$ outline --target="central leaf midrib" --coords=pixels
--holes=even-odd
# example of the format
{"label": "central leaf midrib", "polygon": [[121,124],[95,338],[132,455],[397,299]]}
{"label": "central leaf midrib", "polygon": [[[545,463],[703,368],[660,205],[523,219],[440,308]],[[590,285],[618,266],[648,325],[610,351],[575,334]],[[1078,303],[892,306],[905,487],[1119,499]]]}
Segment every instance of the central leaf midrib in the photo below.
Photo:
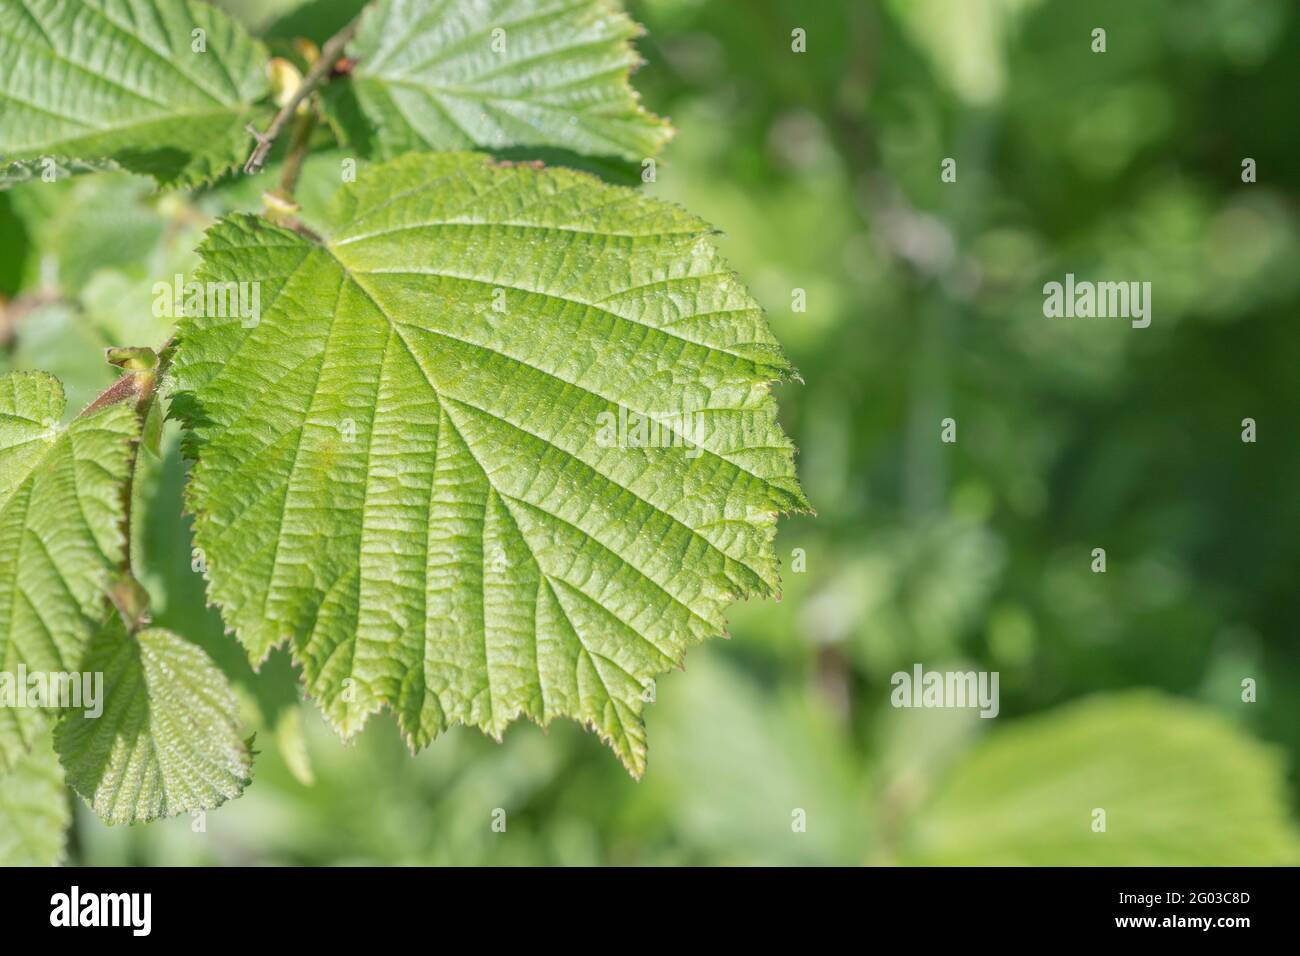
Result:
{"label": "central leaf midrib", "polygon": [[[759,572],[719,547],[707,537],[671,513],[649,501],[612,477],[604,474],[569,450],[492,413],[461,399],[451,399],[493,417],[514,430],[542,442],[581,464],[657,513],[664,515],[725,560],[734,561],[761,579]],[[373,291],[360,280],[362,274],[354,271],[337,255],[332,246],[326,245],[321,247],[331,254],[345,278],[349,279],[367,297],[390,326],[398,330],[397,335],[420,369],[435,397],[445,407],[444,397],[425,371],[408,339],[401,333],[400,328],[409,324],[400,322],[391,315]],[[605,397],[559,378],[546,371],[484,346],[451,335],[441,330],[411,326],[496,355],[534,370],[556,381],[583,391],[609,404],[619,404]],[[636,568],[643,575],[649,577],[644,570]],[[499,495],[501,490],[492,485]],[[447,275],[451,280],[459,277]]]}
{"label": "central leaf midrib", "polygon": [[[362,292],[386,321],[391,331],[403,345],[411,359],[419,369],[448,423],[458,434],[462,443],[484,477],[490,492],[498,497],[514,525],[520,540],[528,551],[530,559],[542,577],[554,591],[555,583],[563,583],[567,586],[573,587],[544,568],[533,545],[524,534],[511,505],[513,498],[496,487],[487,468],[475,453],[470,442],[465,438],[463,430],[454,420],[448,406],[449,401],[462,405],[461,400],[443,396],[434,384],[413,346],[401,332],[401,327],[406,324],[397,322],[382,305],[378,297],[333,252],[329,247],[322,247],[330,252],[337,263],[344,281],[351,280],[357,289]],[[675,595],[646,570],[614,551],[607,545],[597,539],[592,539],[603,549],[637,572],[638,576],[664,595],[677,606],[685,609],[689,615],[712,629],[714,625],[694,611],[687,602]],[[761,580],[761,575],[740,560],[733,557],[720,549],[700,533],[664,510],[636,495],[630,489],[622,488],[655,513],[663,515],[701,541],[710,549],[725,561],[733,561]],[[643,634],[629,622],[624,620],[608,607],[596,602],[605,612],[618,621],[630,632],[635,634],[649,645],[661,657],[676,661],[676,656],[661,648]],[[572,453],[558,446],[553,445],[546,439],[525,431],[512,423],[493,415],[492,417],[517,430],[547,444],[572,457]],[[586,644],[579,634],[578,640],[582,650],[590,656],[594,653]],[[545,512],[550,518],[568,524],[563,518]],[[365,518],[363,505],[361,540],[364,540],[364,524]],[[607,476],[601,476],[617,487],[623,487]],[[599,664],[592,660],[592,667],[599,672]],[[591,538],[591,534],[578,529],[584,537]],[[607,691],[607,697],[611,702],[617,699]],[[483,626],[484,641],[487,641],[487,627]],[[606,689],[603,675],[597,675]],[[578,629],[570,622],[571,627],[576,635]],[[291,479],[294,468],[291,468],[287,480]],[[591,469],[591,466],[579,459],[580,463]],[[567,616],[567,611],[560,605],[561,612]],[[483,414],[492,415],[484,409],[479,409]],[[627,731],[625,726],[621,728],[625,736]],[[555,599],[558,605],[560,600],[557,595]],[[489,675],[489,695],[491,695]],[[489,702],[489,711],[493,710]],[[370,427],[373,432],[373,421]],[[342,642],[346,644],[356,642]],[[539,652],[535,647],[535,654]]]}
{"label": "central leaf midrib", "polygon": [[[353,271],[341,259],[331,245],[329,249],[347,275],[353,278],[363,275],[426,275],[458,282],[470,283],[508,290],[591,309],[616,321],[633,325],[661,334],[667,338],[708,351],[714,351],[748,363],[756,369],[760,364],[754,359],[667,331],[664,327],[651,325],[602,307],[601,302],[570,298],[544,291],[461,274],[430,270],[372,270],[368,272]],[[501,357],[534,370],[567,387],[572,387],[615,407],[626,407],[623,402],[601,394],[502,352],[476,342],[455,336],[446,331],[397,321],[381,308],[381,312],[393,323],[419,329]],[[756,474],[726,455],[697,443],[701,452],[727,462],[748,476],[774,487],[770,481]],[[697,410],[706,412],[751,411],[756,409],[711,407]],[[669,425],[655,420],[675,437],[686,438]],[[653,418],[649,413],[630,408],[630,412],[648,419]],[[627,289],[606,297],[613,298],[633,290]],[[456,223],[432,223],[420,225],[463,225]],[[527,224],[501,223],[497,225],[514,226]],[[684,278],[709,278],[692,276]],[[374,302],[375,297],[366,292]]]}

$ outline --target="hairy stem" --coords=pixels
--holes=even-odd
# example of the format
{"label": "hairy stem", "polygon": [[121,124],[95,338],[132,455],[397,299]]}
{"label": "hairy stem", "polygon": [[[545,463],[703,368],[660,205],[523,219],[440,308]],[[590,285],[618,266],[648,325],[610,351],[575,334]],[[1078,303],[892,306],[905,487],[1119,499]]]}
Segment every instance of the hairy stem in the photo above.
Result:
{"label": "hairy stem", "polygon": [[343,49],[355,34],[359,24],[360,17],[353,20],[327,41],[322,48],[320,56],[312,66],[294,95],[278,112],[264,133],[259,133],[250,126],[249,130],[256,139],[257,144],[244,166],[244,172],[251,175],[261,171],[274,143],[295,116],[300,104],[328,79],[334,64],[342,54]]}
{"label": "hairy stem", "polygon": [[[139,449],[146,421],[157,396],[159,382],[168,369],[175,351],[174,335],[157,351],[156,364],[148,368],[130,367],[81,412],[81,416],[89,415],[107,406],[128,401],[133,403],[133,409],[142,435],[131,445],[126,479],[123,486],[124,506],[121,527],[123,538],[123,557],[119,568],[126,576],[132,573],[132,508],[135,476],[139,455]],[[132,350],[114,349],[109,353],[136,352],[149,353],[147,349]]]}

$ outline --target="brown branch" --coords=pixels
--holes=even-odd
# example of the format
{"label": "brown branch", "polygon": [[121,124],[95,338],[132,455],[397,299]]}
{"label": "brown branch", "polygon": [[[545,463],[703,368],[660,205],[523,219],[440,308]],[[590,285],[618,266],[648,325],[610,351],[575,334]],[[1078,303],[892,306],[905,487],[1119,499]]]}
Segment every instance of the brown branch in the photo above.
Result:
{"label": "brown branch", "polygon": [[261,171],[275,141],[294,118],[299,106],[330,76],[333,65],[341,56],[343,49],[356,33],[360,19],[359,15],[325,43],[318,58],[291,99],[278,112],[264,133],[259,133],[250,123],[248,130],[258,143],[244,165],[244,172],[251,175]]}

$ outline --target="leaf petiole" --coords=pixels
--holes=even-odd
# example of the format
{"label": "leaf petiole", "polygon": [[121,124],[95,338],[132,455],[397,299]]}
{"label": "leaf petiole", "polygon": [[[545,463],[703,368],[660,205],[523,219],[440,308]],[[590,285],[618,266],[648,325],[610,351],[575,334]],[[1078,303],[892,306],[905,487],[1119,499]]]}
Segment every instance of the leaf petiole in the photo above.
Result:
{"label": "leaf petiole", "polygon": [[312,66],[294,94],[281,108],[263,134],[251,129],[250,131],[258,143],[244,165],[244,173],[254,175],[262,169],[276,140],[296,115],[299,107],[316,89],[329,79],[334,64],[341,56],[344,48],[356,33],[360,20],[359,15],[327,41],[321,50],[321,54]]}

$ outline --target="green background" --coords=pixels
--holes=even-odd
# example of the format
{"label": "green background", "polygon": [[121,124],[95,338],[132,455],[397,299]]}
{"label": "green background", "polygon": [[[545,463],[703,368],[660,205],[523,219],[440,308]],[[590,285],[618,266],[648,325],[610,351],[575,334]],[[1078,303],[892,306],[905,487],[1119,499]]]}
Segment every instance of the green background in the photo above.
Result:
{"label": "green background", "polygon": [[[637,44],[648,62],[633,78],[647,106],[679,127],[646,187],[717,224],[724,252],[758,297],[805,383],[779,387],[783,423],[800,448],[799,475],[819,515],[782,523],[783,600],[734,607],[730,639],[692,650],[686,671],[665,676],[648,711],[649,771],[636,783],[594,737],[570,723],[514,726],[501,745],[459,727],[413,758],[385,716],[345,748],[299,696],[288,659],[278,653],[256,679],[204,596],[179,506],[184,470],[172,431],[139,489],[137,543],[159,623],[203,644],[236,681],[260,751],[246,795],[205,817],[110,829],[78,805],[68,861],[100,864],[1295,863],[1300,724],[1298,364],[1300,292],[1300,8],[1284,0],[899,0],[892,2],[646,0],[631,7],[648,32]],[[150,312],[152,284],[191,269],[196,238],[215,215],[258,206],[259,182],[227,182],[188,202],[115,174],[0,192],[0,294],[17,300],[0,328],[5,367],[41,367],[64,378],[73,414],[111,380],[103,346],[158,344],[169,331]],[[924,667],[1000,672],[1001,714],[891,708],[890,674]],[[1153,321],[1044,318],[1042,285],[1070,272],[1081,279],[1151,281]],[[277,36],[329,36],[357,2],[230,2],[224,4]],[[332,191],[336,159],[321,157],[300,187],[306,211]],[[940,161],[956,159],[957,183],[940,182]],[[957,442],[940,442],[940,421],[956,420]],[[1242,183],[1243,158],[1257,161],[1258,183]],[[1092,573],[1093,548],[1106,549],[1106,573]],[[1107,30],[1106,53],[1091,52],[1095,27]],[[791,51],[793,29],[806,30],[807,52]],[[1242,419],[1256,421],[1257,441],[1242,442]],[[1257,701],[1242,702],[1245,678],[1256,682]]]}

